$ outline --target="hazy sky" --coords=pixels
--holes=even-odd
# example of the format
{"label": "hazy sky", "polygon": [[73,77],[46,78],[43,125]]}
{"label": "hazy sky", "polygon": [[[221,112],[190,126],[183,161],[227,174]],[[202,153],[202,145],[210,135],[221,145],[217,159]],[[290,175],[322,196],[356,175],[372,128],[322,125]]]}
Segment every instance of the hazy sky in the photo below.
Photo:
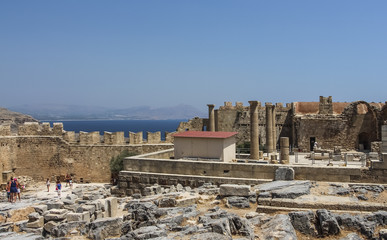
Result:
{"label": "hazy sky", "polygon": [[387,0],[359,1],[354,0],[288,1],[228,1],[224,0],[188,1],[119,1],[76,0],[70,1],[0,1],[0,106],[9,107],[24,104],[71,104],[122,107],[145,105],[157,107],[172,106],[182,103],[206,109],[207,102],[222,106],[224,101],[242,102],[247,106],[250,99],[265,102],[317,101],[320,95],[327,96],[332,95],[334,101],[349,101],[362,100],[380,102],[387,101]]}

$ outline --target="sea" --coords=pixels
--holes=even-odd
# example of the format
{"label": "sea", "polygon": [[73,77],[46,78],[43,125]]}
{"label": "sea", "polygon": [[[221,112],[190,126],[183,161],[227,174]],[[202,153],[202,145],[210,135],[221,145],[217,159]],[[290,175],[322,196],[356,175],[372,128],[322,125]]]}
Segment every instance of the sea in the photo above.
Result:
{"label": "sea", "polygon": [[109,132],[124,132],[126,138],[127,136],[128,138],[129,132],[143,132],[143,138],[146,139],[146,132],[156,132],[160,131],[162,140],[165,140],[165,131],[170,132],[176,131],[180,123],[180,122],[187,121],[187,119],[179,119],[175,120],[74,120],[52,121],[43,121],[45,122],[49,122],[51,126],[56,122],[62,122],[65,131],[74,131],[78,133],[81,131],[88,132],[99,131],[101,135],[106,131]]}

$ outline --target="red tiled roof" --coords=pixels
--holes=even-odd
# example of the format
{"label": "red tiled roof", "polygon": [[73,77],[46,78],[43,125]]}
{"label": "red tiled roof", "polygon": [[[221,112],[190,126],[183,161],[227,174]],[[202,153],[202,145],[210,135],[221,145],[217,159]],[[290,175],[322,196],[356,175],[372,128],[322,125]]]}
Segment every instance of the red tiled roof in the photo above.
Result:
{"label": "red tiled roof", "polygon": [[237,132],[220,132],[202,131],[186,131],[184,132],[180,132],[173,135],[175,137],[182,137],[201,138],[221,138],[223,139],[231,137],[237,134]]}

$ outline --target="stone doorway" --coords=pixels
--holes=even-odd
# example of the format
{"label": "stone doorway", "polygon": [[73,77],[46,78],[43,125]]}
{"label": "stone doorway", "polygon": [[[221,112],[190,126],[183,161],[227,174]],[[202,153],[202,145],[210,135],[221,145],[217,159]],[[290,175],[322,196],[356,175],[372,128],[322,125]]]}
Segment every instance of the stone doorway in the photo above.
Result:
{"label": "stone doorway", "polygon": [[316,142],[316,138],[314,137],[310,137],[310,151],[313,151],[315,140]]}
{"label": "stone doorway", "polygon": [[364,132],[363,132],[359,134],[358,138],[358,142],[359,150],[370,150],[370,135],[368,133]]}

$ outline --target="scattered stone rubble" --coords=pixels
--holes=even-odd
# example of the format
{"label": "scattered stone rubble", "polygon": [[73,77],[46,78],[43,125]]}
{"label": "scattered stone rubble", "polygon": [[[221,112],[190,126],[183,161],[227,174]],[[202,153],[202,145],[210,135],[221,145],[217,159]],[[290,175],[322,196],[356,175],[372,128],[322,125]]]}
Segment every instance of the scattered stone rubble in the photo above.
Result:
{"label": "scattered stone rubble", "polygon": [[[79,185],[73,189],[64,197],[60,199],[43,199],[36,201],[30,206],[20,209],[0,208],[0,239],[9,239],[137,239],[238,239],[242,240],[265,239],[312,239],[316,238],[355,239],[386,239],[387,233],[387,211],[382,210],[371,212],[337,212],[326,209],[302,209],[285,211],[280,214],[271,214],[260,212],[258,206],[263,199],[295,199],[310,194],[312,188],[318,185],[309,181],[275,181],[255,186],[226,184],[218,186],[207,184],[195,189],[178,185],[169,187],[156,185],[145,188],[142,195],[138,193],[128,197],[117,198],[111,195],[109,185]],[[365,191],[383,193],[384,185],[371,185],[349,184],[348,186],[331,184],[332,188],[336,189],[336,195],[340,197],[342,192],[356,193]]]}

